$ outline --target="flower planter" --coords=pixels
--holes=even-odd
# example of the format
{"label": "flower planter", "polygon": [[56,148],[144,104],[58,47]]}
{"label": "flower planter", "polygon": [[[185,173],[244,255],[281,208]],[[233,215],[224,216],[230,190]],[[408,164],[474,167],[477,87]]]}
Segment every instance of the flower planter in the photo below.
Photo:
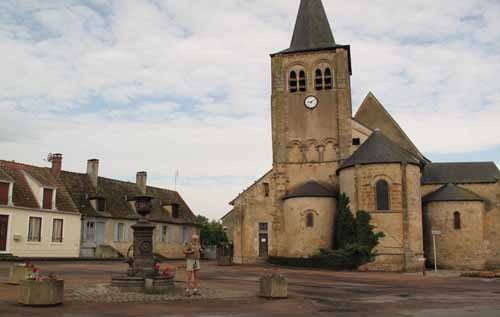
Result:
{"label": "flower planter", "polygon": [[274,273],[272,274],[267,274],[261,277],[260,282],[260,297],[279,299],[280,298],[288,298],[287,292],[288,284],[287,278],[280,274]]}
{"label": "flower planter", "polygon": [[20,282],[28,279],[34,268],[19,264],[15,264],[10,267],[10,269],[8,283],[9,284],[15,285],[19,285]]}
{"label": "flower planter", "polygon": [[51,306],[63,304],[64,290],[64,280],[26,280],[20,282],[18,303],[27,306]]}

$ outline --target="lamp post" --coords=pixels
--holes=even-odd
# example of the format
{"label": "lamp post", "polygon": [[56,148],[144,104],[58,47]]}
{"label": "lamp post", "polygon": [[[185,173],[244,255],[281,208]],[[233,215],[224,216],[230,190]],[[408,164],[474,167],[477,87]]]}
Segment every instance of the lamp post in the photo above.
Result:
{"label": "lamp post", "polygon": [[129,270],[129,276],[146,277],[150,277],[154,275],[153,240],[153,231],[156,227],[150,223],[146,217],[151,213],[152,207],[152,201],[153,197],[149,196],[138,196],[134,198],[136,210],[140,217],[140,218],[136,224],[132,226],[134,233],[134,242],[133,246],[134,250],[133,264]]}

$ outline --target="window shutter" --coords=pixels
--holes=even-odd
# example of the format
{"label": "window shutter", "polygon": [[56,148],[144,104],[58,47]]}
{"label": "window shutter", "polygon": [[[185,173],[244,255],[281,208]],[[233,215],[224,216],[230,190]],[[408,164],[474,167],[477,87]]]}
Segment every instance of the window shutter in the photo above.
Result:
{"label": "window shutter", "polygon": [[118,234],[118,223],[115,223],[114,226],[114,241],[116,242],[120,241],[117,239],[119,239]]}
{"label": "window shutter", "polygon": [[128,242],[129,240],[129,226],[125,224],[124,227],[124,240]]}
{"label": "window shutter", "polygon": [[8,205],[9,199],[9,190],[10,184],[8,183],[1,183],[0,181],[0,205]]}
{"label": "window shutter", "polygon": [[43,209],[45,209],[49,210],[53,209],[52,198],[53,200],[53,189],[44,188],[43,191]]}

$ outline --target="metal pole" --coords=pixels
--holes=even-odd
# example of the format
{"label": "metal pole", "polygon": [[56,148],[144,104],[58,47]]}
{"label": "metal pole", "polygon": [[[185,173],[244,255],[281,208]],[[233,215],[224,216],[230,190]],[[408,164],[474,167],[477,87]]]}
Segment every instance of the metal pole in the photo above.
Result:
{"label": "metal pole", "polygon": [[433,244],[434,258],[434,262],[435,272],[439,271],[438,270],[437,265],[437,259],[436,242],[436,235],[433,235]]}

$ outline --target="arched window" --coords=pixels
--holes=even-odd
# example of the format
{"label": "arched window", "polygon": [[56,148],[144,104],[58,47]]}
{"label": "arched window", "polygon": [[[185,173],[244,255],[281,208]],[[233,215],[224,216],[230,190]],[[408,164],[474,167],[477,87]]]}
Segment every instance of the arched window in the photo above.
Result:
{"label": "arched window", "polygon": [[321,69],[317,69],[315,73],[315,89],[318,90],[322,90],[323,88],[323,75]]}
{"label": "arched window", "polygon": [[314,214],[312,212],[308,212],[310,213],[307,213],[306,218],[306,226],[312,228],[310,227],[314,227]]}
{"label": "arched window", "polygon": [[389,210],[389,186],[386,180],[379,180],[376,184],[376,200],[377,210]]}
{"label": "arched window", "polygon": [[301,70],[299,73],[299,91],[304,92],[306,91],[306,75],[304,70]]}
{"label": "arched window", "polygon": [[295,71],[291,71],[290,73],[289,82],[289,91],[292,93],[297,92],[297,75]]}
{"label": "arched window", "polygon": [[328,90],[332,89],[333,85],[333,82],[332,73],[330,69],[331,68],[326,68],[324,72],[324,77],[325,89]]}
{"label": "arched window", "polygon": [[461,228],[461,217],[460,212],[456,211],[454,214],[454,229],[456,230],[460,230]]}

